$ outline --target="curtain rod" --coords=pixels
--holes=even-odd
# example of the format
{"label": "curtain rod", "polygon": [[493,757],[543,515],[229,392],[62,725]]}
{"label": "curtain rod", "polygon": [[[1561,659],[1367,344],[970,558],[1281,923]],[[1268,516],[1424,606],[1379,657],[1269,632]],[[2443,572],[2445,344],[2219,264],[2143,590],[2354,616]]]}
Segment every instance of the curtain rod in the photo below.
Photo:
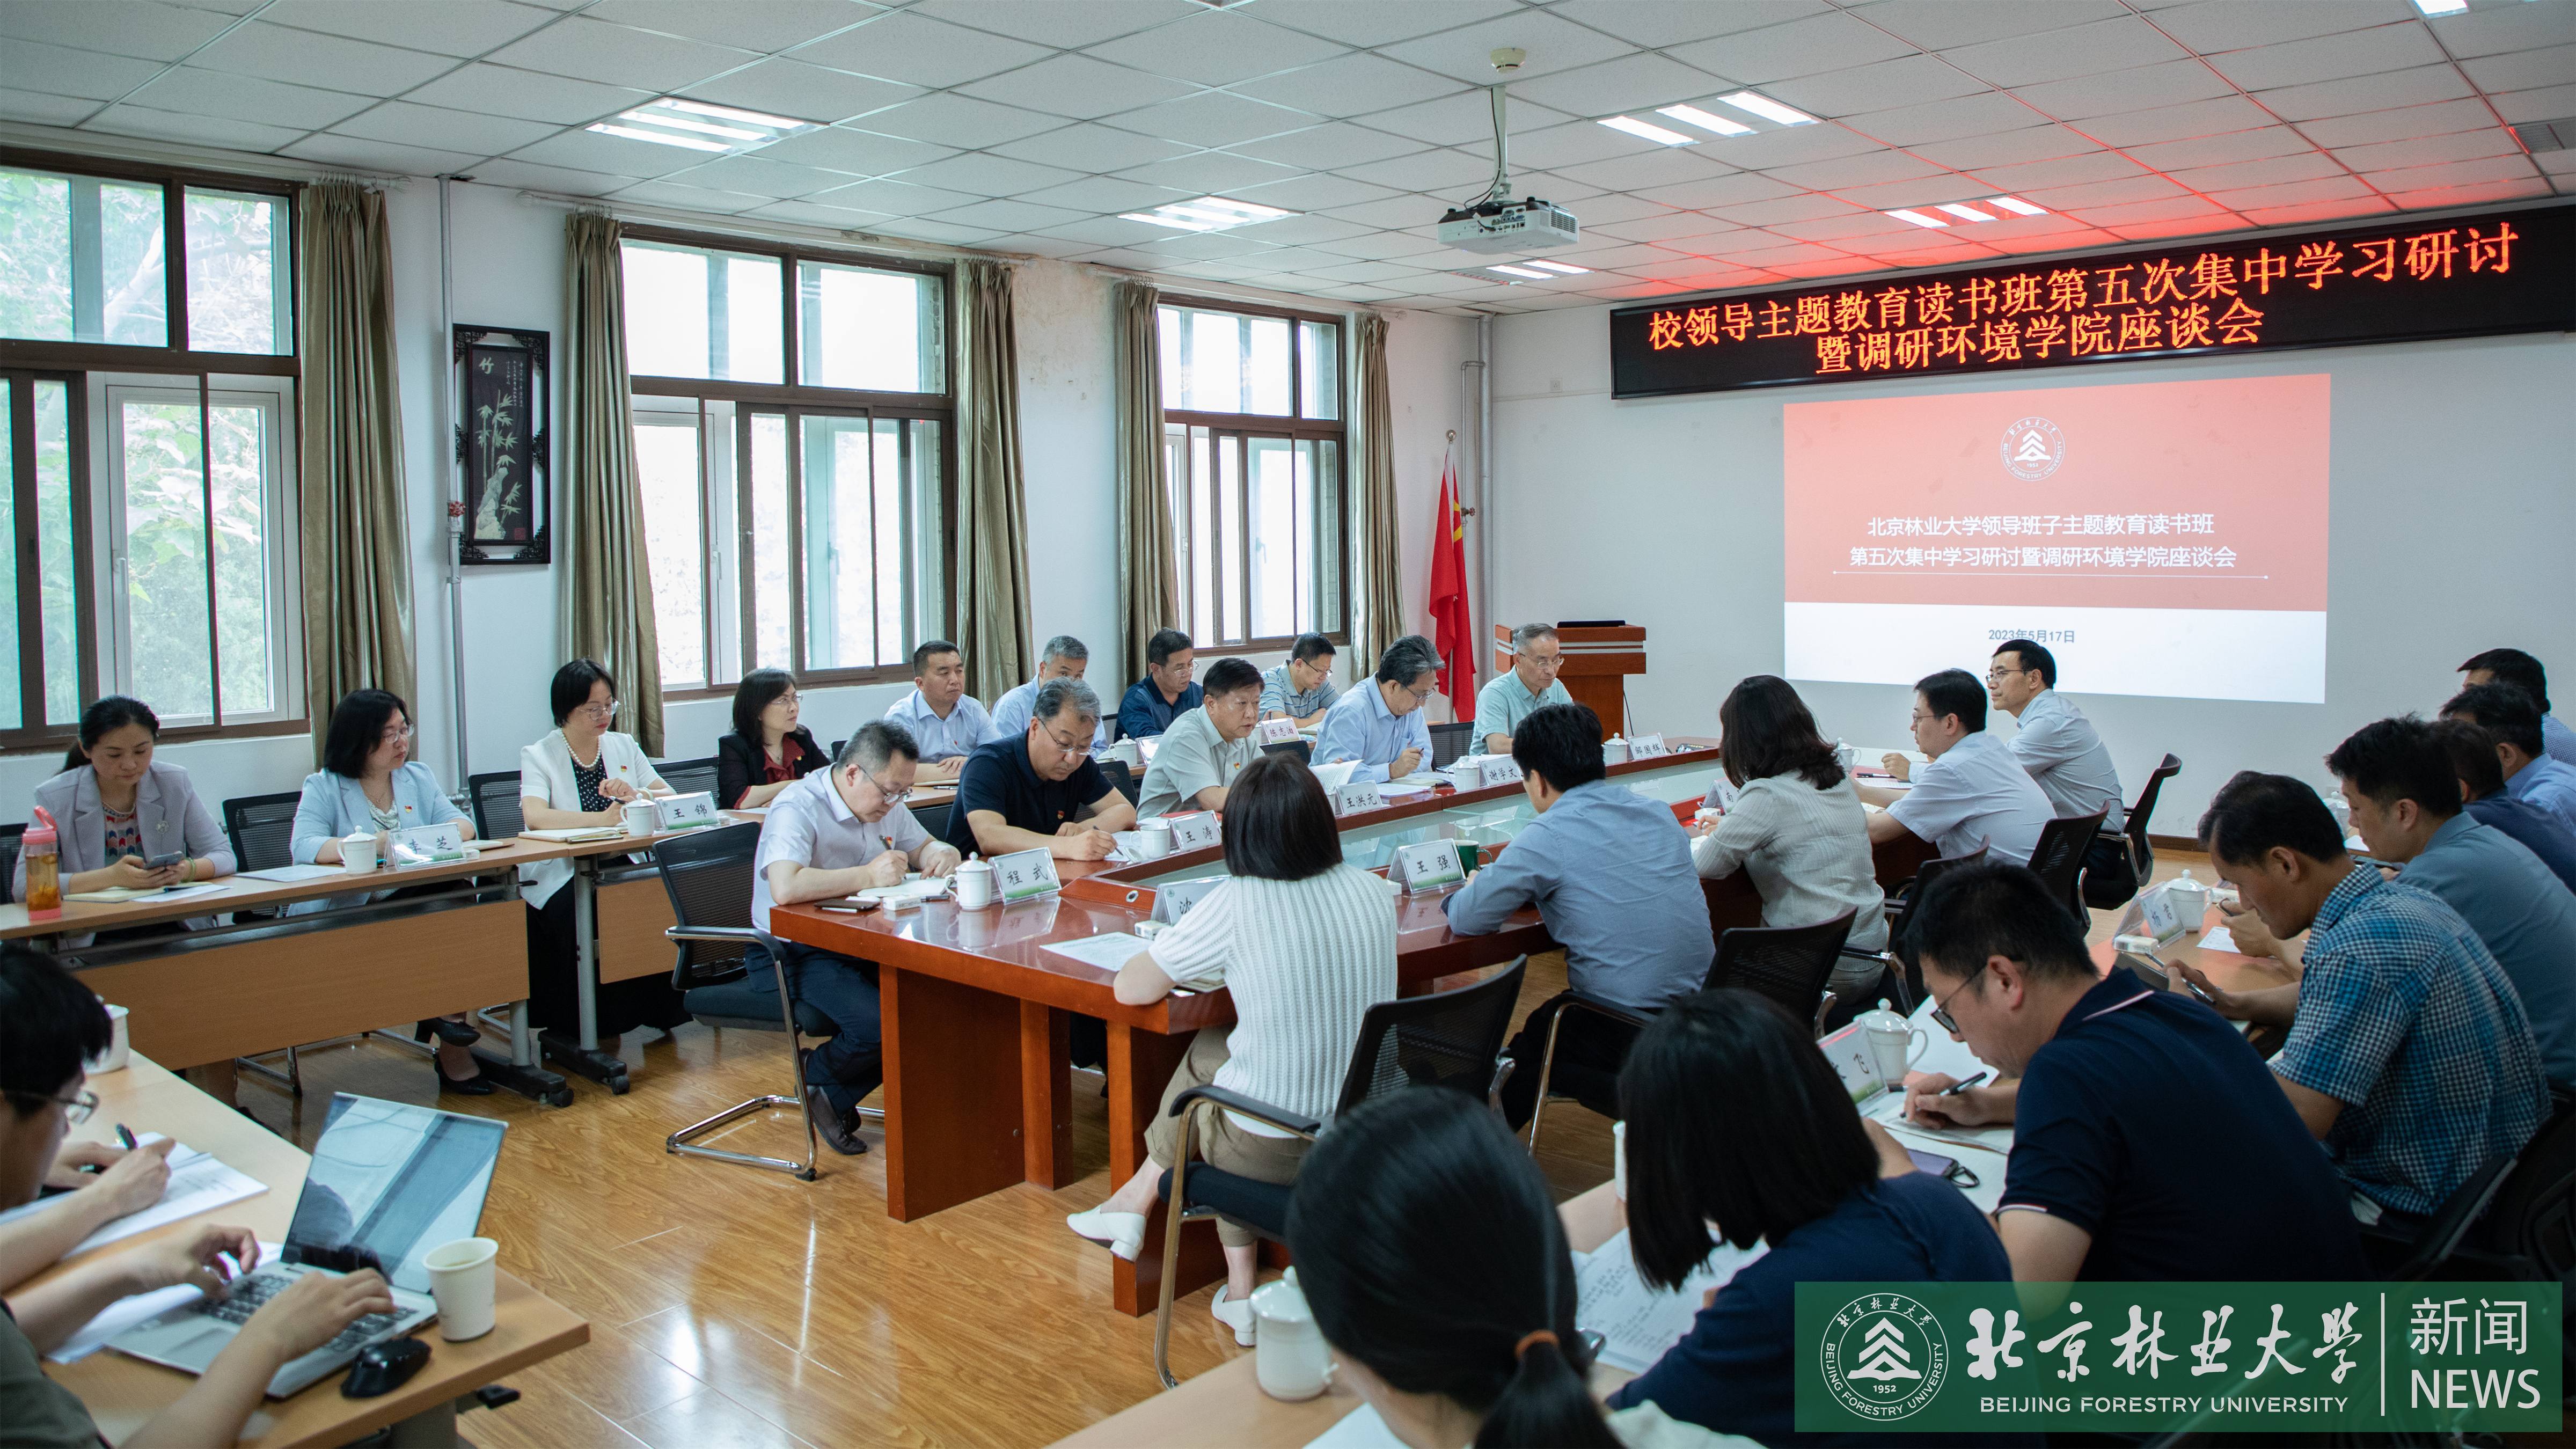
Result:
{"label": "curtain rod", "polygon": [[816,242],[844,249],[872,250],[915,259],[981,261],[1019,266],[1026,258],[864,231],[728,214],[624,203],[596,197],[579,197],[530,189],[518,189],[514,198],[523,206],[559,206],[570,210],[596,212],[617,219],[690,230],[726,233],[788,241]]}

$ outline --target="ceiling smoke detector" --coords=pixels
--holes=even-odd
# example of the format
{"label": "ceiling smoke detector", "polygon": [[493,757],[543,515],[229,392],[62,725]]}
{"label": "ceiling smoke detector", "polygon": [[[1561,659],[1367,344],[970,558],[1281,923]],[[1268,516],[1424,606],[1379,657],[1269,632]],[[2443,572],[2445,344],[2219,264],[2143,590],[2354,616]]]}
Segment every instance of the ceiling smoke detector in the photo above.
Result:
{"label": "ceiling smoke detector", "polygon": [[1526,61],[1526,51],[1520,48],[1504,47],[1490,51],[1489,60],[1496,71],[1507,75],[1517,72]]}

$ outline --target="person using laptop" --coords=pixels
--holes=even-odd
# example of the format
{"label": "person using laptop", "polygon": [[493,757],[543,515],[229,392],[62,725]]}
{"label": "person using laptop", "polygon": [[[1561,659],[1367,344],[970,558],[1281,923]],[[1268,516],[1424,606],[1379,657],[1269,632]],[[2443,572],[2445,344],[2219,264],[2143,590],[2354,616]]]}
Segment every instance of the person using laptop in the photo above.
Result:
{"label": "person using laptop", "polygon": [[[10,1295],[0,1313],[0,1419],[10,1445],[36,1449],[94,1449],[104,1441],[86,1405],[41,1370],[40,1359],[111,1303],[129,1295],[189,1283],[214,1296],[258,1264],[258,1242],[250,1229],[207,1225],[95,1261],[39,1287]],[[72,1127],[95,1111],[97,1098],[85,1090],[84,1062],[111,1044],[110,1020],[96,997],[53,960],[16,947],[0,948],[0,1172],[0,1210],[33,1200]],[[119,1441],[120,1449],[233,1442],[281,1368],[323,1346],[365,1315],[395,1311],[391,1290],[379,1274],[364,1270],[343,1274],[306,1273],[251,1314],[183,1396]]]}

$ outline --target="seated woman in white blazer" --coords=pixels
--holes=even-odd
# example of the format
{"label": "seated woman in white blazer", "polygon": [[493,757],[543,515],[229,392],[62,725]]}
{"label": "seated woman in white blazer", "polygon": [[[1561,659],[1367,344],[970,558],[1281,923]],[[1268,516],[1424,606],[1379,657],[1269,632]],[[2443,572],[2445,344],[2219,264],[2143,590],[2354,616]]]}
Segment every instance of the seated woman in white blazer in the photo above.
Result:
{"label": "seated woman in white blazer", "polygon": [[[79,746],[66,761],[64,770],[38,786],[33,800],[59,827],[59,873],[65,894],[115,888],[158,888],[233,875],[238,863],[214,815],[195,793],[186,769],[154,758],[159,728],[156,714],[140,700],[110,695],[91,704],[80,719]],[[24,901],[27,867],[22,855],[12,877],[12,899]],[[190,928],[202,929],[217,923],[212,915],[188,920]]]}
{"label": "seated woman in white blazer", "polygon": [[[609,729],[617,709],[613,676],[597,661],[578,658],[559,669],[549,689],[556,729],[521,751],[522,809],[525,829],[572,829],[622,824],[625,802],[677,793],[662,780],[633,737]],[[577,1033],[579,1024],[575,975],[578,963],[568,862],[558,860],[527,867],[522,890],[530,908],[528,936],[531,1016],[538,1029]],[[599,984],[594,998],[601,1050],[615,1051],[614,1037],[642,1026],[672,1028],[690,1019],[665,974]]]}
{"label": "seated woman in white blazer", "polygon": [[[405,701],[386,690],[362,689],[348,693],[335,708],[325,739],[322,768],[306,778],[291,829],[290,855],[295,864],[341,864],[343,836],[462,822],[466,836],[473,835],[472,821],[445,796],[430,768],[408,759],[413,732]],[[480,1037],[464,1014],[419,1022],[415,1039],[426,1042],[434,1032],[440,1039],[437,1055],[440,1088],[468,1095],[488,1095],[494,1088],[478,1071],[469,1049]],[[291,904],[287,914],[306,913],[370,898],[365,894]]]}

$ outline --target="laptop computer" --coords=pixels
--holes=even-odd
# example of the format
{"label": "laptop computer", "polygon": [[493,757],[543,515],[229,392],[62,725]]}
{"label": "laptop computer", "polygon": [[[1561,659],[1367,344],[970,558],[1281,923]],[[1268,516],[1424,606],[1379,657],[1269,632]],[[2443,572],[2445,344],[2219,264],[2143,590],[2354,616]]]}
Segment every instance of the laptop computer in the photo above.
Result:
{"label": "laptop computer", "polygon": [[268,1397],[284,1398],[343,1368],[368,1346],[409,1332],[437,1316],[424,1259],[428,1250],[475,1233],[507,1125],[500,1122],[343,1093],[334,1096],[289,1228],[282,1257],[235,1281],[228,1293],[164,1313],[113,1336],[107,1345],[133,1357],[201,1374],[258,1308],[305,1273],[379,1268],[392,1286],[395,1312],[363,1316],[322,1347],[285,1364],[266,1386]]}

